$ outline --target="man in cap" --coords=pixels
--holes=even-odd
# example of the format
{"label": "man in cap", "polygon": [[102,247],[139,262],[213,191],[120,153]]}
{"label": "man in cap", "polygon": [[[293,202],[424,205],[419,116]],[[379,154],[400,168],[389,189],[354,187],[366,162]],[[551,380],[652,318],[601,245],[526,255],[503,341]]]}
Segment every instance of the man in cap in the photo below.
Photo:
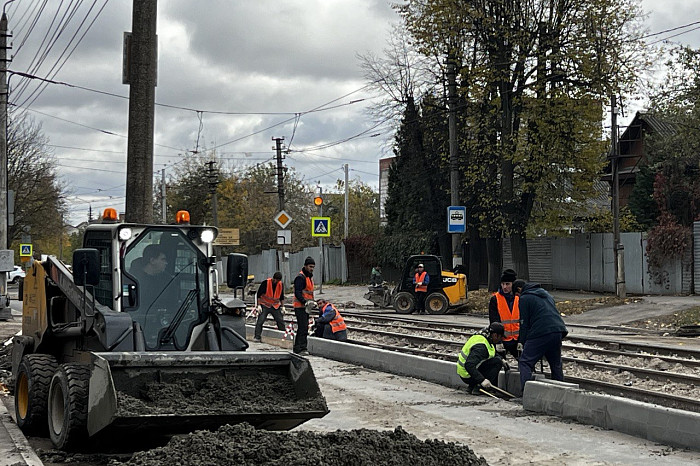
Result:
{"label": "man in cap", "polygon": [[467,384],[471,394],[479,395],[482,388],[489,388],[493,385],[497,385],[498,374],[503,365],[502,359],[496,354],[495,345],[501,342],[504,334],[504,326],[499,322],[494,322],[480,332],[469,338],[460,352],[457,367],[457,372],[463,382]]}
{"label": "man in cap", "polygon": [[260,305],[259,314],[255,325],[254,336],[254,341],[260,342],[264,323],[268,314],[272,315],[277,325],[278,330],[284,331],[285,327],[282,308],[285,299],[284,294],[282,281],[282,274],[278,271],[273,274],[273,277],[265,280],[261,283],[257,293],[258,304]]}
{"label": "man in cap", "polygon": [[415,309],[418,314],[425,313],[425,301],[430,280],[429,274],[424,269],[424,264],[419,263],[416,269],[413,280],[416,304],[415,305]]}
{"label": "man in cap", "polygon": [[314,300],[314,292],[313,273],[315,266],[315,260],[310,256],[305,259],[304,266],[294,280],[294,294],[293,305],[297,323],[297,330],[294,341],[293,352],[297,354],[308,355],[307,343],[308,341],[308,323],[309,315],[308,311],[315,305]]}
{"label": "man in cap", "polygon": [[561,355],[562,339],[567,335],[568,331],[551,295],[538,284],[534,283],[527,283],[522,280],[516,280],[513,285],[513,290],[519,297],[519,306],[521,322],[520,329],[520,340],[523,344],[523,351],[518,361],[521,383],[523,390],[527,381],[531,379],[535,364],[544,356],[547,360],[550,367],[552,379],[563,381],[563,372]]}
{"label": "man in cap", "polygon": [[502,344],[505,350],[509,353],[516,359],[519,357],[519,350],[522,351],[522,345],[520,345],[518,340],[519,336],[520,318],[518,297],[514,295],[512,288],[513,284],[517,277],[516,272],[512,269],[506,269],[502,272],[500,289],[491,297],[489,304],[489,319],[490,323],[497,322],[501,322],[505,328],[505,332]]}
{"label": "man in cap", "polygon": [[315,335],[324,338],[339,341],[347,341],[347,327],[341,314],[333,304],[324,299],[319,299],[317,302],[319,310],[319,317],[315,318],[316,330]]}

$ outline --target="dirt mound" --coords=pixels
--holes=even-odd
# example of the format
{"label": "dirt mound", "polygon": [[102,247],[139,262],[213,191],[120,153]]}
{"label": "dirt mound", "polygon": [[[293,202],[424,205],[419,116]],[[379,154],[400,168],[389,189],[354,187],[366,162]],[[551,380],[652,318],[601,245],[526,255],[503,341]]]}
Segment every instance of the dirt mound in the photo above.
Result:
{"label": "dirt mound", "polygon": [[304,431],[296,432],[273,432],[255,429],[247,424],[224,426],[215,432],[199,431],[180,437],[173,438],[166,446],[135,454],[127,463],[114,462],[115,465],[124,464],[131,466],[148,466],[182,464],[193,465],[245,465],[290,466],[327,465],[331,466],[350,465],[404,465],[408,464],[427,465],[488,465],[483,457],[477,457],[469,447],[435,440],[422,441],[398,427],[393,431],[375,431],[366,429],[320,433]]}

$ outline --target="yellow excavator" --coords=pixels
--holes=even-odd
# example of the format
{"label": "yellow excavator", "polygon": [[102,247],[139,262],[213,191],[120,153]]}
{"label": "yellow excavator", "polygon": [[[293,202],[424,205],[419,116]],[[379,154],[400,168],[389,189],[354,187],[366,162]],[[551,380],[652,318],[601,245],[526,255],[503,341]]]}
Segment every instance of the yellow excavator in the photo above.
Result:
{"label": "yellow excavator", "polygon": [[[245,337],[245,303],[234,293],[233,298],[223,299],[219,292],[218,272],[212,244],[218,234],[215,227],[190,225],[188,212],[178,211],[177,223],[170,225],[144,225],[118,222],[115,209],[106,209],[101,223],[88,225],[82,248],[74,251],[72,271],[55,257],[33,262],[24,280],[22,334],[13,338],[12,370],[14,381],[15,413],[18,425],[27,434],[49,435],[55,446],[64,450],[79,447],[87,438],[106,437],[119,431],[173,433],[212,428],[245,421],[257,427],[273,430],[288,430],[312,418],[322,417],[329,412],[308,360],[289,352],[251,352]],[[250,397],[272,381],[285,388],[294,403],[276,409],[267,405],[257,406]],[[239,253],[227,256],[226,285],[242,294],[248,276],[247,257]],[[186,408],[167,398],[172,388],[177,388]],[[196,403],[198,395],[209,395],[211,401]]]}

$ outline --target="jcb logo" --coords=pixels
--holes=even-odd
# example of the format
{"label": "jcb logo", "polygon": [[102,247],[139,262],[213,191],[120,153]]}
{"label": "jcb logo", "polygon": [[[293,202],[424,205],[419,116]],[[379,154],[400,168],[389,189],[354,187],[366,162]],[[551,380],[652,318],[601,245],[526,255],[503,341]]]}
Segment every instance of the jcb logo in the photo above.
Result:
{"label": "jcb logo", "polygon": [[455,277],[443,277],[443,283],[457,283],[457,278]]}

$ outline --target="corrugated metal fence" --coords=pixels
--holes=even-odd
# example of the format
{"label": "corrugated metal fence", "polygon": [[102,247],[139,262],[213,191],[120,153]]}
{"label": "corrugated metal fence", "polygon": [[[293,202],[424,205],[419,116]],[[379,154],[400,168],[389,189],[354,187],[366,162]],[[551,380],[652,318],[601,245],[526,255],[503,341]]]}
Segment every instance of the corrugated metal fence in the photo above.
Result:
{"label": "corrugated metal fence", "polygon": [[[527,240],[530,280],[555,289],[568,289],[612,293],[615,289],[613,239],[612,232],[611,233],[579,234],[567,238],[544,237]],[[700,293],[700,221],[693,225],[692,244],[683,257],[669,260],[661,270],[650,273],[646,253],[646,234],[637,232],[620,234],[624,249],[625,279],[627,292],[635,294],[655,294],[664,295]],[[318,266],[321,262],[320,247],[311,247],[295,253],[288,253],[288,260],[282,261],[282,251],[267,250],[259,254],[249,256],[249,274],[254,274],[256,282],[269,277],[282,266],[284,285],[289,286],[302,266],[306,257],[313,257],[317,265],[314,281],[319,286],[321,274]],[[324,246],[325,258],[323,276],[324,282],[337,281],[344,283],[348,281],[348,268],[344,245],[338,246]],[[512,255],[509,241],[503,241],[503,268],[513,267]]]}

